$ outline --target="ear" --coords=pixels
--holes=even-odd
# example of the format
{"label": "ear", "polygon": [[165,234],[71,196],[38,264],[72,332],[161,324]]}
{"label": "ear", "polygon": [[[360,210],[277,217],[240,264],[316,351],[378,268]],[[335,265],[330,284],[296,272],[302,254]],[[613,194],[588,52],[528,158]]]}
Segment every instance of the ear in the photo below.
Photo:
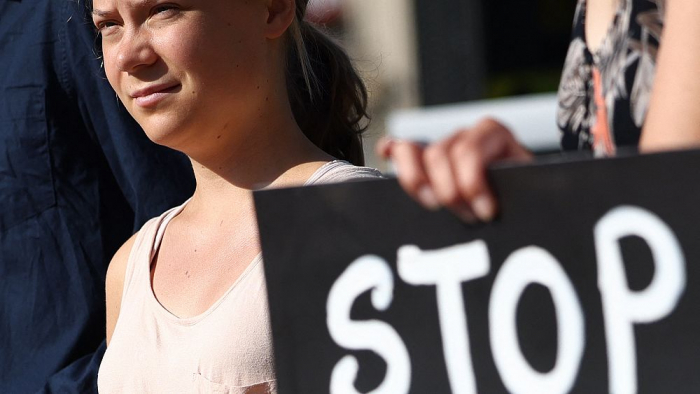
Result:
{"label": "ear", "polygon": [[296,11],[296,0],[267,0],[266,2],[268,15],[266,29],[266,38],[271,39],[275,39],[280,37],[285,33],[292,23],[294,19]]}

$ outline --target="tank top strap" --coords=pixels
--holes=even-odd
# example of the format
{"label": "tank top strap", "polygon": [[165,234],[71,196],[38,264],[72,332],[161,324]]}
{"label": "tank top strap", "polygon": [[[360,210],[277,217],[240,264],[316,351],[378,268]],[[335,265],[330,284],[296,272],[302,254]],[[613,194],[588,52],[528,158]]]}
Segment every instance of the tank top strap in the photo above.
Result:
{"label": "tank top strap", "polygon": [[[126,269],[122,296],[122,300],[126,299],[130,293],[134,292],[138,293],[140,289],[150,289],[150,267],[154,256],[162,240],[165,228],[171,219],[181,212],[187,202],[180,206],[172,208],[161,215],[151,219],[142,226],[137,235],[129,256]],[[144,286],[139,283],[144,281],[148,281]],[[134,295],[138,297],[143,297],[139,294]]]}
{"label": "tank top strap", "polygon": [[351,180],[384,178],[383,174],[376,169],[368,167],[356,166],[344,160],[334,160],[323,164],[304,184],[304,186],[344,182]]}

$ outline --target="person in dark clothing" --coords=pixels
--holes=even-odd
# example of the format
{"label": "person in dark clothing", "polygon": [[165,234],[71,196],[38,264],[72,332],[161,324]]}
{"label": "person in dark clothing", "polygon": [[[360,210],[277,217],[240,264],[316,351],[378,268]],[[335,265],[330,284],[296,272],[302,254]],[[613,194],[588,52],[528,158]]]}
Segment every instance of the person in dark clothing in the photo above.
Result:
{"label": "person in dark clothing", "polygon": [[1,0],[0,9],[0,393],[23,393],[46,392],[75,393],[96,392],[96,374],[104,349],[105,317],[104,280],[109,260],[123,242],[149,219],[182,202],[193,193],[194,183],[190,164],[184,155],[153,144],[120,104],[105,77],[94,47],[96,35],[84,3],[74,0]]}

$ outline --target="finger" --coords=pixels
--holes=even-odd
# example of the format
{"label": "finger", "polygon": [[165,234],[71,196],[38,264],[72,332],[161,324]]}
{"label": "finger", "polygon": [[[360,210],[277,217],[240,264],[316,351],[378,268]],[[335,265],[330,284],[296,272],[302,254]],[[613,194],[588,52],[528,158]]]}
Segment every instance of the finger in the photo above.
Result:
{"label": "finger", "polygon": [[488,119],[477,124],[473,129],[465,131],[456,136],[451,146],[450,159],[459,192],[463,199],[469,202],[476,216],[483,221],[491,221],[495,216],[498,208],[497,203],[487,178],[486,173],[488,166],[494,162],[507,159],[522,160],[529,160],[533,156],[518,143],[507,128],[498,122]]}
{"label": "finger", "polygon": [[426,149],[424,156],[424,160],[426,171],[428,175],[432,190],[434,190],[438,201],[464,221],[470,223],[476,223],[477,219],[468,203],[462,199],[457,188],[450,161],[446,153],[452,143],[452,139],[448,139],[442,143],[434,145]]}
{"label": "finger", "polygon": [[413,143],[405,141],[393,141],[390,149],[390,153],[392,161],[397,170],[397,176],[400,184],[408,194],[428,209],[434,210],[439,208],[439,203],[435,195],[430,187],[423,163],[423,147]]}
{"label": "finger", "polygon": [[505,126],[499,122],[491,118],[487,118],[479,122],[472,130],[472,136],[478,145],[482,147],[485,160],[490,163],[501,160],[530,161],[533,155],[517,141],[510,130]]}
{"label": "finger", "polygon": [[380,138],[377,142],[375,146],[375,152],[377,156],[381,158],[386,159],[390,158],[391,152],[393,146],[395,141],[393,138],[386,136]]}
{"label": "finger", "polygon": [[451,140],[447,140],[430,146],[424,150],[423,159],[425,170],[430,186],[438,200],[443,206],[456,211],[464,207],[465,203],[462,199],[458,191],[449,159],[447,153]]}
{"label": "finger", "polygon": [[390,159],[392,150],[395,145],[399,144],[408,143],[420,148],[423,148],[429,144],[426,141],[414,139],[401,139],[389,136],[385,136],[380,138],[377,142],[375,146],[375,152],[378,157],[385,159]]}
{"label": "finger", "polygon": [[474,217],[484,221],[489,221],[495,214],[495,206],[493,206],[490,199],[490,193],[486,178],[484,175],[486,167],[478,147],[472,140],[464,136],[460,136],[451,144],[448,156],[453,174],[455,186],[460,197],[460,200],[465,202],[465,206],[468,207]]}

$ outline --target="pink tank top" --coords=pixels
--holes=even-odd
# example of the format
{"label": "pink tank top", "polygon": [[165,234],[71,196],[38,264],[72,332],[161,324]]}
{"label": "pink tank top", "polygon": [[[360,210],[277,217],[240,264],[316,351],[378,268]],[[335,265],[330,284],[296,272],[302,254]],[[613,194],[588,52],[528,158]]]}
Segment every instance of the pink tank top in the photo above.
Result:
{"label": "pink tank top", "polygon": [[[99,393],[276,393],[271,334],[262,259],[258,254],[228,291],[204,313],[190,318],[179,318],[169,312],[158,302],[153,293],[150,278],[151,261],[159,246],[168,223],[185,207],[185,203],[146,223],[139,232],[127,263],[120,314],[109,346],[104,356],[98,375]],[[351,179],[381,177],[381,173],[373,169],[353,166],[341,161],[333,161],[322,166],[305,184],[340,182]]]}

